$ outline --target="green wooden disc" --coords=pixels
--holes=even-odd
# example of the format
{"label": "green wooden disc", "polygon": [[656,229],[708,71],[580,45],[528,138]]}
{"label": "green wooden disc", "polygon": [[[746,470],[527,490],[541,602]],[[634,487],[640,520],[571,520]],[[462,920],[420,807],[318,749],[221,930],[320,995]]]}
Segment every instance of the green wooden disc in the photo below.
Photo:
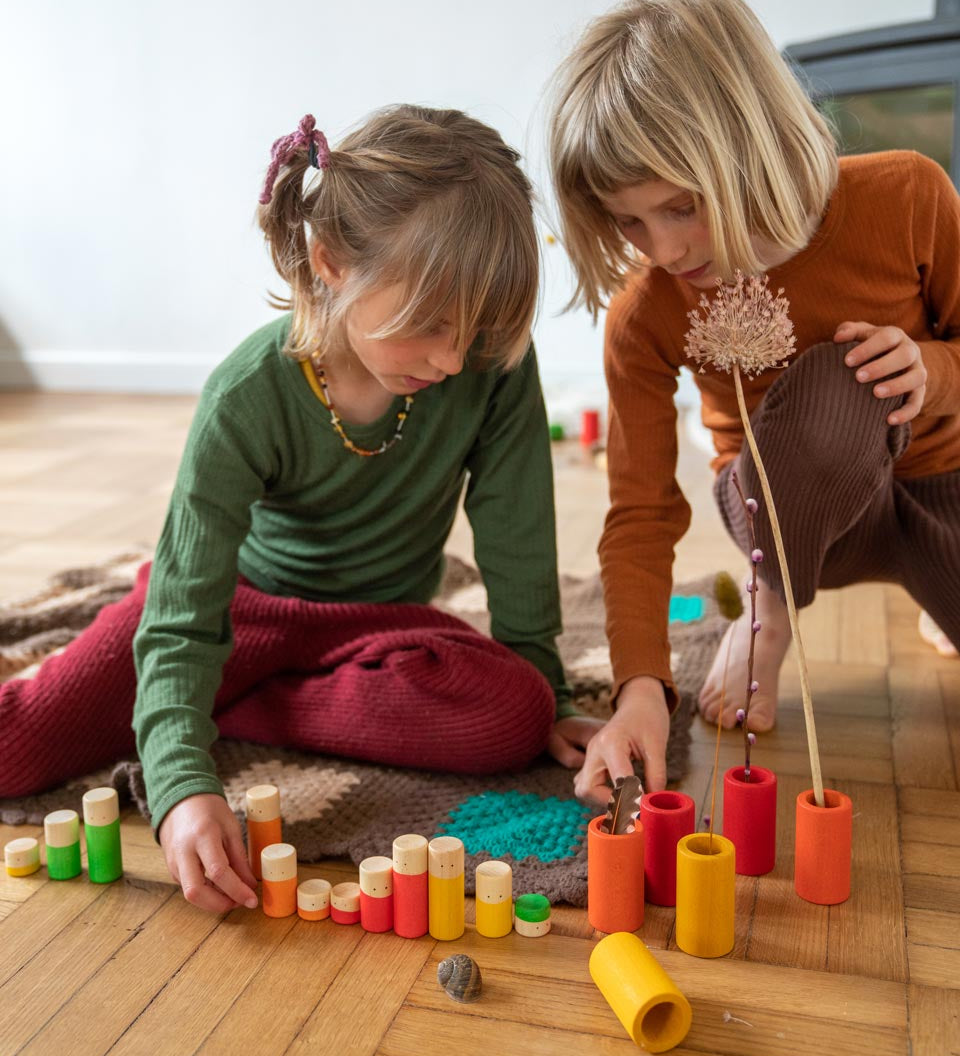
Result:
{"label": "green wooden disc", "polygon": [[532,923],[539,922],[549,919],[551,914],[551,905],[549,899],[541,894],[530,893],[521,895],[516,899],[515,908],[515,916],[519,919]]}

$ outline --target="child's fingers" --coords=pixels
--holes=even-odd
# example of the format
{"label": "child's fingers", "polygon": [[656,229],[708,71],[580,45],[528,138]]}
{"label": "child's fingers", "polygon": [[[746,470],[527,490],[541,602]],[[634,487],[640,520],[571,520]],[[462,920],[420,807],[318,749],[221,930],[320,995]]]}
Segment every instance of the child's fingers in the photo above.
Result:
{"label": "child's fingers", "polygon": [[925,394],[925,385],[912,391],[902,406],[888,416],[887,422],[892,425],[899,425],[913,420],[919,413],[922,407]]}
{"label": "child's fingers", "polygon": [[610,786],[605,783],[600,783],[591,786],[582,791],[575,790],[578,798],[596,803],[601,807],[605,807],[609,799],[611,790]]}
{"label": "child's fingers", "polygon": [[851,341],[863,341],[870,337],[878,328],[871,324],[861,321],[843,321],[837,328],[833,338],[834,342],[839,344]]}
{"label": "child's fingers", "polygon": [[223,842],[229,862],[244,884],[248,886],[252,892],[256,890],[257,882],[250,865],[239,824],[232,812],[228,808],[223,828]]}
{"label": "child's fingers", "polygon": [[575,780],[575,793],[581,798],[586,798],[605,804],[609,797],[610,789],[607,779],[611,785],[620,777],[633,774],[633,764],[628,741],[619,730],[615,736],[605,736],[608,732],[613,733],[611,726],[608,722],[607,729],[592,739],[587,748],[584,765]]}
{"label": "child's fingers", "polygon": [[599,753],[588,747],[585,756],[584,764],[574,778],[574,788],[575,794],[578,798],[600,802],[604,802],[609,792],[606,782],[607,772]]}
{"label": "child's fingers", "polygon": [[186,900],[199,908],[216,913],[226,912],[236,907],[235,901],[205,881],[204,868],[195,854],[187,851],[180,860],[178,870],[182,890]]}
{"label": "child's fingers", "polygon": [[857,372],[857,380],[868,380],[872,377],[880,376],[877,372],[882,357],[900,344],[902,333],[891,328],[876,329],[875,332],[845,354],[844,361],[847,366],[860,368]]}
{"label": "child's fingers", "polygon": [[574,782],[575,794],[580,798],[594,801],[604,805],[609,798],[610,790],[608,778],[612,781],[603,754],[597,748],[595,741],[586,750],[584,765],[576,776]]}
{"label": "child's fingers", "polygon": [[608,747],[605,754],[605,762],[606,768],[612,782],[615,783],[618,778],[633,775],[634,771],[633,762],[633,757],[626,743],[617,741]]}
{"label": "child's fingers", "polygon": [[225,842],[228,859],[232,868],[244,885],[250,890],[250,894],[242,903],[248,908],[255,908],[257,904],[256,893],[257,881],[250,867],[247,853],[238,828],[226,834]]}
{"label": "child's fingers", "polygon": [[884,377],[873,389],[874,395],[881,399],[912,392],[924,386],[926,378],[926,370],[920,365],[916,365],[893,378]]}
{"label": "child's fingers", "polygon": [[913,342],[905,341],[885,349],[877,349],[876,358],[860,366],[856,371],[856,379],[861,383],[882,380],[912,368],[922,369],[917,348]]}
{"label": "child's fingers", "polygon": [[609,797],[610,788],[606,780],[607,776],[605,768],[601,767],[598,769],[589,765],[589,754],[588,759],[574,779],[574,787],[575,795],[580,799],[594,802],[605,805]]}
{"label": "child's fingers", "polygon": [[558,733],[552,732],[548,740],[548,753],[562,765],[570,769],[579,769],[583,766],[585,759],[585,752],[574,745],[566,738]]}
{"label": "child's fingers", "polygon": [[644,792],[654,792],[663,790],[666,785],[666,773],[665,756],[662,751],[644,751]]}
{"label": "child's fingers", "polygon": [[214,835],[198,840],[197,846],[206,879],[232,902],[230,908],[236,905],[246,905],[251,902],[256,905],[256,893],[243,882],[234,870],[224,846],[222,835],[219,831]]}

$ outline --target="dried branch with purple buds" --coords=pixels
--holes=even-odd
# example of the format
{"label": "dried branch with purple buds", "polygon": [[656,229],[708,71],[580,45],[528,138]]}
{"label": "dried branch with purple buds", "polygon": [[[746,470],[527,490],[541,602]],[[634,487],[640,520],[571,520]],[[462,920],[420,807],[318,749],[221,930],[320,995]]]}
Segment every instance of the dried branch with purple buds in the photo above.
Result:
{"label": "dried branch with purple buds", "polygon": [[[686,335],[685,351],[705,372],[704,364],[709,363],[722,371],[733,374],[741,420],[763,492],[779,563],[792,636],[799,663],[801,689],[815,800],[818,806],[824,806],[823,788],[813,709],[806,663],[780,527],[771,490],[750,423],[743,392],[742,375],[752,377],[771,367],[784,367],[796,341],[782,288],[774,297],[768,287],[768,279],[753,276],[748,279],[738,271],[735,285],[718,284],[718,291],[711,303],[702,295],[698,309],[688,313],[692,324]],[[699,316],[702,309],[706,309],[706,318]],[[754,578],[758,561],[753,561]]]}
{"label": "dried branch with purple buds", "polygon": [[735,470],[732,474],[733,482],[742,505],[749,529],[751,544],[751,578],[746,585],[750,600],[751,631],[747,670],[747,682],[743,707],[737,710],[736,717],[743,730],[745,757],[744,780],[750,781],[750,752],[757,739],[749,729],[749,714],[753,695],[759,690],[759,685],[753,678],[756,636],[762,628],[757,618],[757,595],[759,588],[757,569],[763,558],[763,552],[757,546],[755,520],[758,505],[755,499],[745,497]]}

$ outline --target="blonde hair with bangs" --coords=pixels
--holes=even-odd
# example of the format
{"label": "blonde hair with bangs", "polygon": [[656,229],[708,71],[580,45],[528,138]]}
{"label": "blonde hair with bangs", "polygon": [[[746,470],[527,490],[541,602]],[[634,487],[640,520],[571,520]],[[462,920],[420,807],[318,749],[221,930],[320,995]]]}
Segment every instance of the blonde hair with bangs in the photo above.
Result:
{"label": "blonde hair with bangs", "polygon": [[[519,157],[493,129],[461,112],[402,105],[377,111],[330,152],[329,167],[316,174],[303,146],[280,171],[269,203],[259,207],[258,217],[279,274],[290,286],[290,298],[271,297],[272,306],[293,311],[285,353],[301,360],[347,349],[345,322],[350,307],[365,294],[397,284],[401,291],[399,311],[372,338],[428,334],[442,322],[452,327],[455,346],[465,349],[474,334],[479,336],[470,353],[487,364],[511,368],[521,360],[529,344],[539,278],[539,261],[529,182],[519,167]],[[338,267],[349,269],[346,282],[334,292],[312,272],[309,249],[315,240]],[[304,188],[308,170],[315,175]]]}
{"label": "blonde hair with bangs", "polygon": [[837,151],[831,132],[751,10],[740,0],[634,0],[593,21],[556,74],[549,133],[551,171],[560,211],[561,235],[576,270],[577,288],[569,306],[584,303],[594,316],[639,261],[599,198],[648,180],[663,179],[691,192],[710,230],[715,262],[726,281],[739,269],[749,274],[764,270],[751,240],[756,236],[783,250],[799,251],[809,242],[811,219],[822,217],[837,179]]}

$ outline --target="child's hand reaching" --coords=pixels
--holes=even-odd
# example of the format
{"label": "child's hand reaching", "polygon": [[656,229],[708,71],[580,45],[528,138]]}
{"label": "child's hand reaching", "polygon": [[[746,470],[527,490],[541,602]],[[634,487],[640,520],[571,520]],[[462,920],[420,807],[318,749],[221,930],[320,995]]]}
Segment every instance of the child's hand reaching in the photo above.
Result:
{"label": "child's hand reaching", "polygon": [[579,769],[583,766],[585,758],[585,749],[591,740],[605,725],[604,720],[586,716],[570,716],[556,721],[548,741],[547,750],[559,763],[570,769]]}
{"label": "child's hand reaching", "polygon": [[186,900],[201,908],[218,913],[228,911],[242,905],[252,909],[257,906],[256,881],[249,866],[238,820],[223,797],[215,794],[197,794],[180,801],[166,815],[160,827],[159,836],[171,875],[180,885]]}
{"label": "child's hand reaching", "polygon": [[864,322],[845,321],[838,326],[833,339],[838,344],[854,341],[861,342],[844,357],[846,365],[857,368],[856,377],[859,382],[882,382],[874,387],[874,395],[881,399],[902,394],[907,395],[903,405],[889,415],[887,420],[890,425],[900,425],[915,418],[923,405],[927,374],[918,345],[899,328],[891,326],[880,327]]}
{"label": "child's hand reaching", "polygon": [[663,685],[659,680],[648,676],[638,676],[625,683],[618,698],[617,709],[612,718],[603,725],[596,720],[580,720],[594,723],[593,733],[587,740],[584,762],[575,780],[575,792],[579,798],[592,800],[605,805],[609,798],[610,788],[617,778],[633,774],[633,760],[644,760],[646,792],[662,790],[666,783],[665,753],[669,729],[669,717]]}

